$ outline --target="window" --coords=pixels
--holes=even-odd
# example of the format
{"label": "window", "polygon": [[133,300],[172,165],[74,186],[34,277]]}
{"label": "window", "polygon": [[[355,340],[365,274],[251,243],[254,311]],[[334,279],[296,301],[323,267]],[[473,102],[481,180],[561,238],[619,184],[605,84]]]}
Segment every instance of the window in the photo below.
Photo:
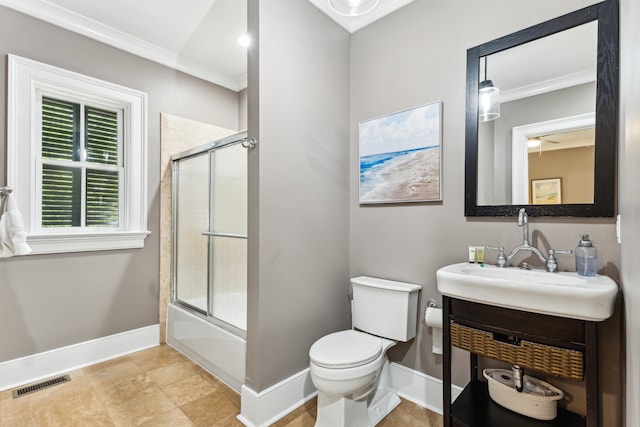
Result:
{"label": "window", "polygon": [[103,227],[118,229],[120,222],[120,184],[123,170],[120,153],[121,139],[122,111],[107,111],[78,103],[41,96],[41,105],[40,160],[37,172],[41,173],[40,197],[38,199],[41,213],[39,224],[42,228],[78,227],[82,228]]}
{"label": "window", "polygon": [[140,92],[16,56],[9,55],[8,161],[8,185],[13,186],[27,228],[28,242],[35,253],[48,253],[131,248],[142,247],[147,234],[146,221],[146,95]]}

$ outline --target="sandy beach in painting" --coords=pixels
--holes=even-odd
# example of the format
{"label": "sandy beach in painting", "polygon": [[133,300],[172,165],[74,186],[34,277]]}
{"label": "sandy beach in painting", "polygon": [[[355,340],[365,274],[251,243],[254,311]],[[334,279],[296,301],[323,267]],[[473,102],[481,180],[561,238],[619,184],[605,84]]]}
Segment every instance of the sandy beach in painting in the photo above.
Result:
{"label": "sandy beach in painting", "polygon": [[405,202],[431,200],[440,200],[440,147],[428,147],[422,149],[363,157],[360,164],[360,203]]}

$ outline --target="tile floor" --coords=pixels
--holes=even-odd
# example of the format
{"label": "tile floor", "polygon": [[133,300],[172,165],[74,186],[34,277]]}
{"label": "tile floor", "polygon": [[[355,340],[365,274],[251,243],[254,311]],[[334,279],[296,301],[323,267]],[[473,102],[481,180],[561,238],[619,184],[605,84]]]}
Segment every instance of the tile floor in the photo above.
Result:
{"label": "tile floor", "polygon": [[[198,366],[170,347],[164,345],[71,372],[71,381],[13,399],[11,390],[0,392],[0,427],[107,426],[127,427],[134,426],[156,427],[209,426],[214,427],[243,426],[236,418],[240,408],[240,396]],[[442,426],[442,417],[405,400],[378,425],[383,427]],[[316,411],[316,404],[314,399],[276,423],[275,427],[313,427]]]}

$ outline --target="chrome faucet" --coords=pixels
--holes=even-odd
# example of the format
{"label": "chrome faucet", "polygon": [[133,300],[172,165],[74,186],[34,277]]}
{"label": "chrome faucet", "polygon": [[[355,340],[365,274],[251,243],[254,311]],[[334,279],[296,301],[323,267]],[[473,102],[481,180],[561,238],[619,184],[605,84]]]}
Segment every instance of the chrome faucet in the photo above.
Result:
{"label": "chrome faucet", "polygon": [[523,243],[513,249],[509,255],[507,256],[506,261],[509,262],[515,257],[515,255],[522,251],[526,251],[534,253],[546,266],[547,264],[547,260],[539,250],[533,246],[529,244],[528,216],[524,207],[519,210],[517,224],[519,227],[523,227]]}
{"label": "chrome faucet", "polygon": [[[558,271],[557,268],[558,268],[556,256],[558,254],[572,254],[573,250],[559,250],[549,249],[549,255],[548,259],[544,257],[540,251],[535,247],[529,244],[528,216],[525,209],[521,208],[519,211],[517,224],[519,227],[523,227],[523,243],[513,249],[509,255],[505,257],[503,246],[497,247],[486,247],[490,249],[494,249],[499,251],[497,262],[498,267],[505,267],[507,263],[511,261],[519,252],[526,251],[534,253],[545,265],[548,271],[553,273]],[[520,268],[526,269],[530,269],[529,263],[524,262]]]}

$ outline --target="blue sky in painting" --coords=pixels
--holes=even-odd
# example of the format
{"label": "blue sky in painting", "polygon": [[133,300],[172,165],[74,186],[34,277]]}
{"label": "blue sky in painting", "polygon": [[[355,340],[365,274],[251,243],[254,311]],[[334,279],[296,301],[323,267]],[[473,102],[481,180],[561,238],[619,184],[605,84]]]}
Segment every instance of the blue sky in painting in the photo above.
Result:
{"label": "blue sky in painting", "polygon": [[359,127],[360,157],[383,153],[389,153],[439,145],[440,119],[439,114],[441,103],[436,102],[424,106],[402,111],[378,118],[360,122]]}

